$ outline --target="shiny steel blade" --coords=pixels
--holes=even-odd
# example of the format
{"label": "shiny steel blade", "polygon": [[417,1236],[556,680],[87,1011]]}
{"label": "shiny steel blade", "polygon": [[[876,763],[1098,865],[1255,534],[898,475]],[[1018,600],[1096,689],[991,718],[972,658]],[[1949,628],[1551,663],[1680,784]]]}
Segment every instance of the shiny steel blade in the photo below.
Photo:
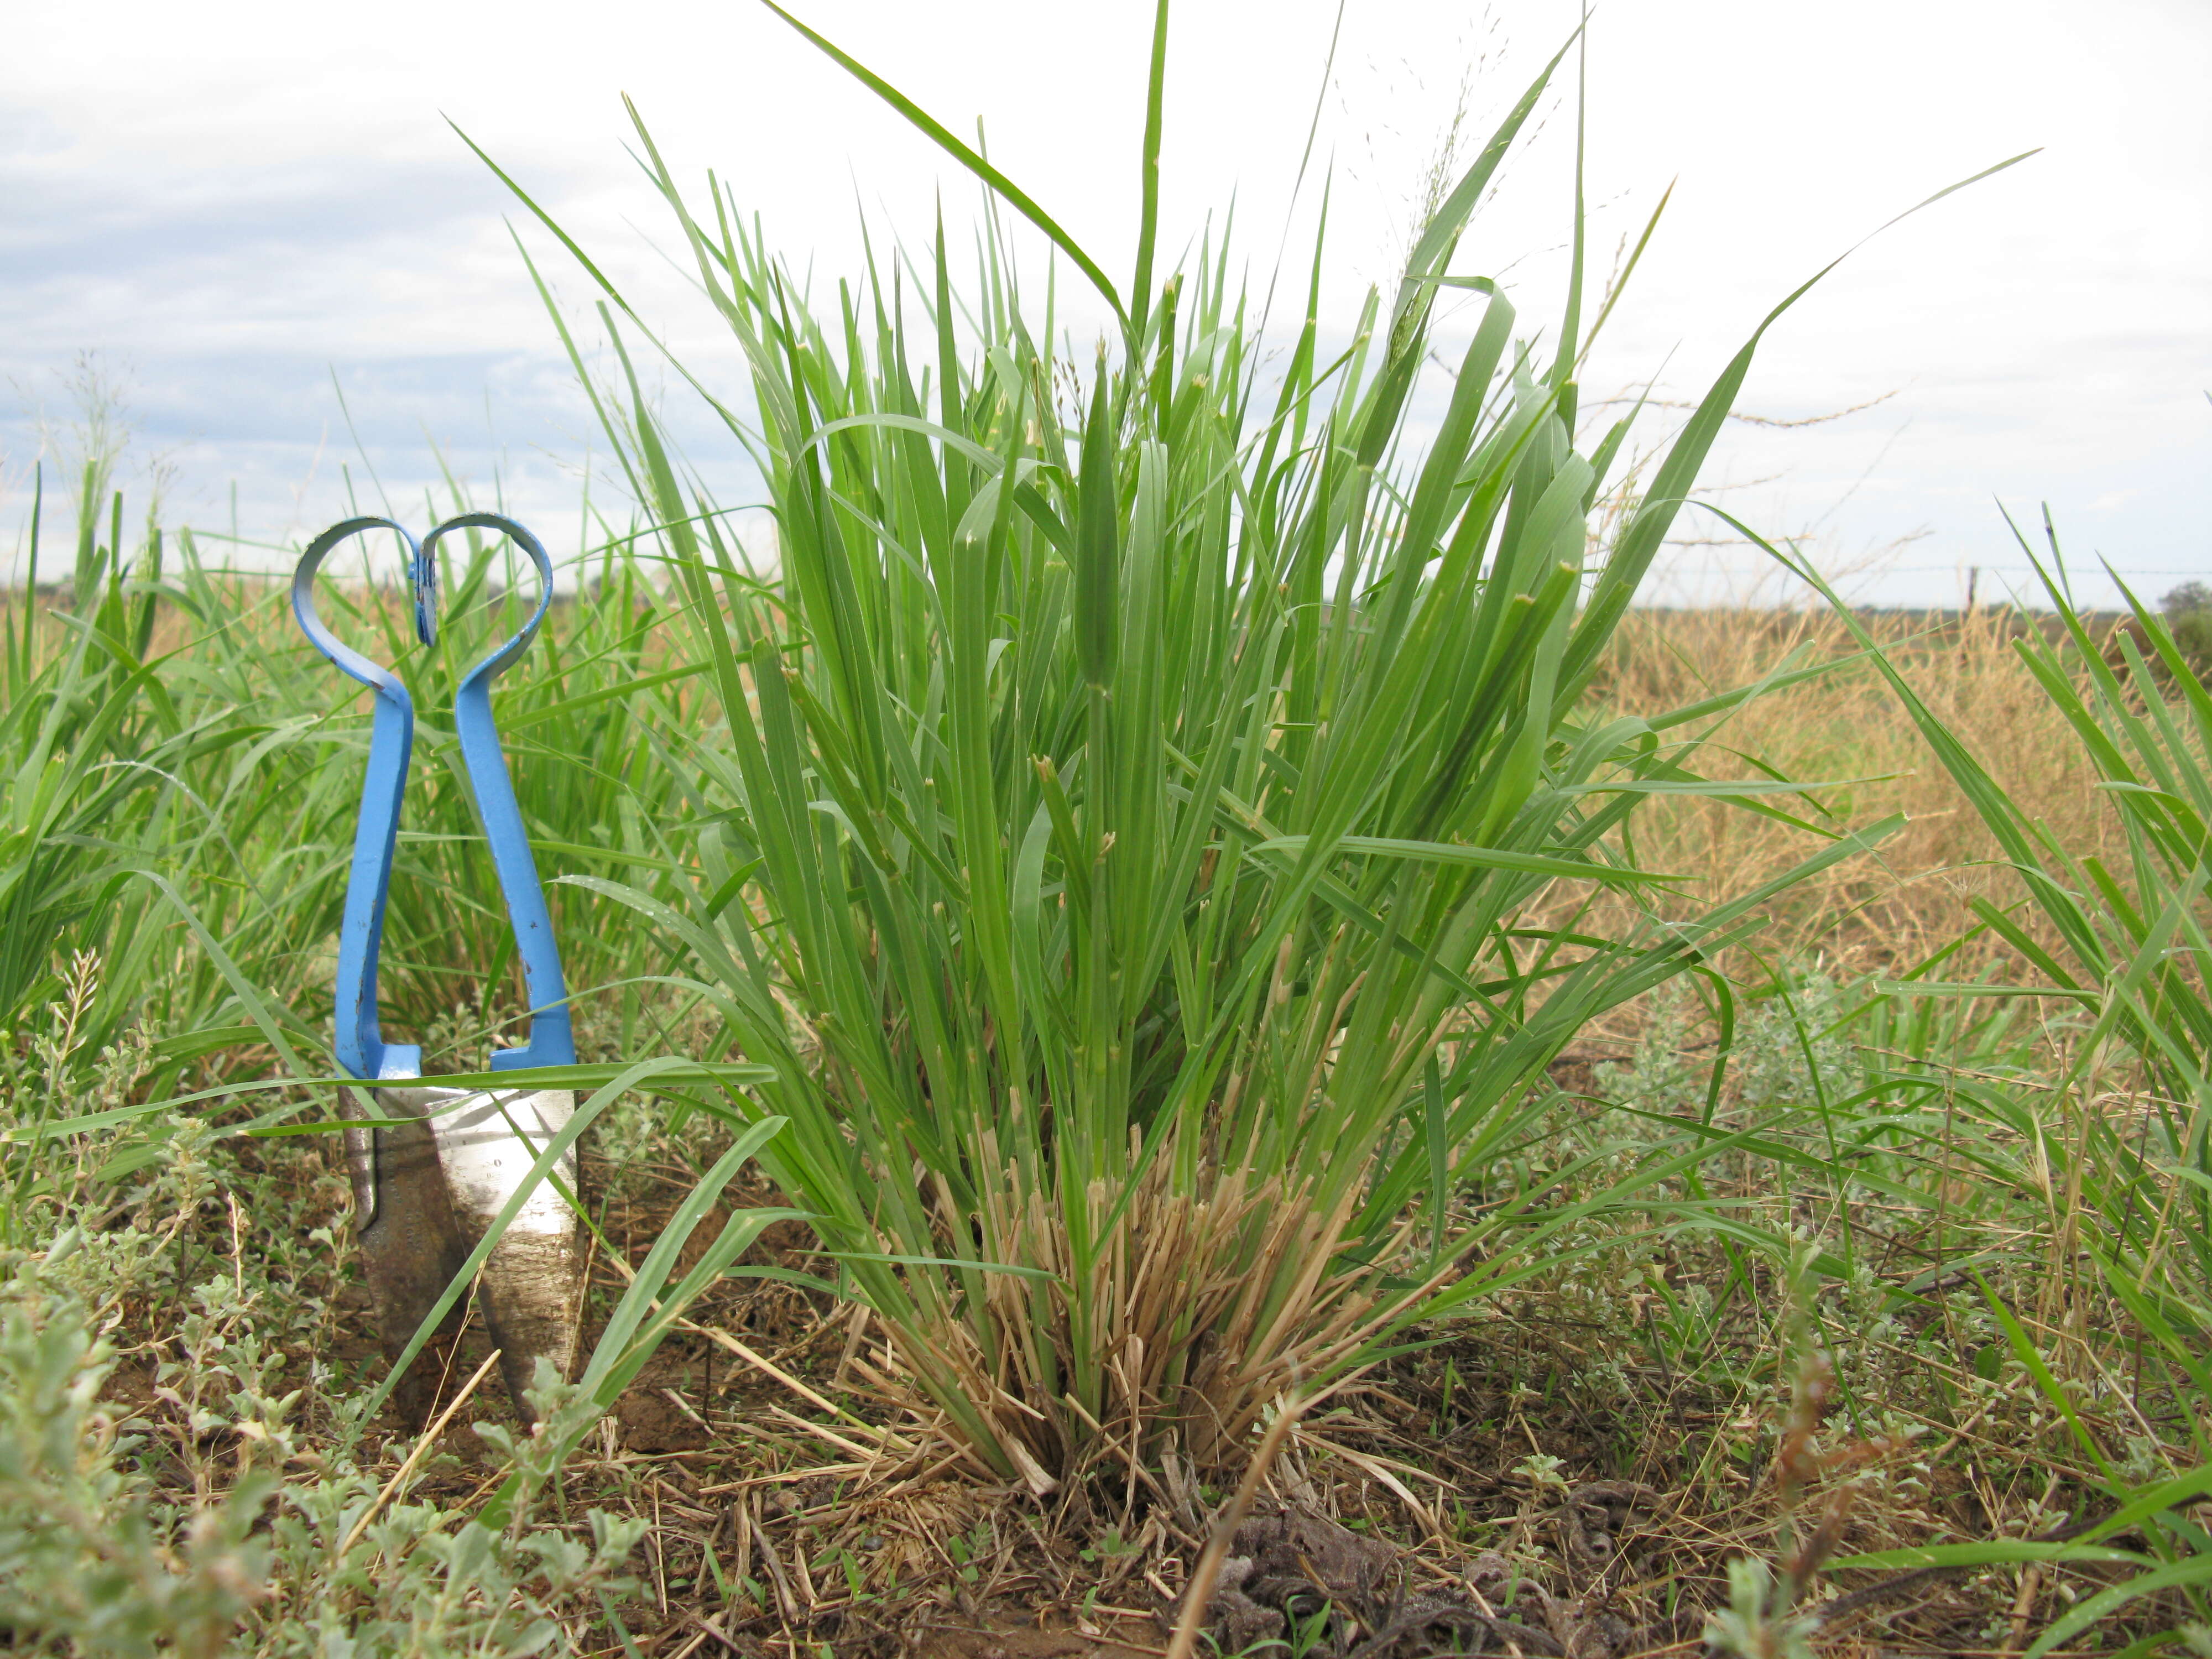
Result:
{"label": "shiny steel blade", "polygon": [[[520,1412],[531,1417],[524,1397],[540,1358],[549,1360],[564,1379],[573,1376],[578,1358],[583,1310],[585,1261],[580,1218],[561,1189],[575,1194],[579,1162],[571,1146],[529,1192],[479,1270],[479,1303],[493,1340],[501,1350],[501,1373]],[[475,1091],[424,1090],[440,1099],[431,1122],[455,1215],[473,1242],[484,1237],[526,1178],[536,1160],[574,1113],[576,1097],[571,1091]]]}
{"label": "shiny steel blade", "polygon": [[[351,1127],[345,1133],[363,1251],[380,1344],[395,1364],[419,1328],[575,1108],[571,1091],[487,1091],[386,1085],[371,1095],[379,1116],[413,1120],[398,1127]],[[543,1357],[565,1378],[574,1372],[581,1336],[585,1260],[578,1216],[559,1189],[576,1192],[577,1158],[572,1146],[552,1166],[560,1183],[543,1179],[532,1189],[478,1270],[477,1299],[511,1398],[526,1422],[533,1418],[524,1395]],[[425,1419],[435,1386],[434,1348],[424,1349],[394,1395],[407,1416]]]}

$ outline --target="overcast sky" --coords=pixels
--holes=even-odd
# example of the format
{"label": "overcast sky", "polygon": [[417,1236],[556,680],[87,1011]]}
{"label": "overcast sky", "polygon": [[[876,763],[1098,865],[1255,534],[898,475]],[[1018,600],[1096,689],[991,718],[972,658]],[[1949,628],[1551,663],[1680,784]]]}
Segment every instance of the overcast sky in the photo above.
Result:
{"label": "overcast sky", "polygon": [[[627,92],[680,174],[716,167],[791,260],[826,284],[854,267],[861,212],[888,230],[925,234],[940,187],[953,223],[974,215],[975,194],[945,159],[767,11],[741,1],[516,5],[396,0],[371,8],[33,1],[0,70],[0,562],[15,556],[34,459],[67,450],[75,364],[88,351],[124,391],[134,433],[133,511],[159,459],[173,517],[244,535],[272,543],[312,531],[382,490],[413,506],[445,465],[573,549],[591,422],[507,228],[515,224],[580,314],[591,289],[446,124],[450,116],[568,224],[708,380],[737,386],[734,351],[663,260],[669,224],[628,152]],[[1873,405],[1818,426],[1735,425],[1709,476],[1733,512],[1810,544],[1869,599],[1953,604],[1978,564],[1986,597],[2025,567],[1997,504],[2030,521],[2048,500],[2091,599],[2100,556],[2153,593],[2212,571],[2212,5],[2203,0],[1611,1],[1596,8],[1589,50],[1589,191],[1600,270],[1673,182],[1674,202],[1584,382],[1591,400],[1656,380],[1661,399],[1693,399],[1771,303],[1827,260],[1929,192],[2023,149],[2042,154],[1899,225],[1856,252],[1770,336],[1740,407],[1776,422]],[[1334,0],[1182,0],[1171,28],[1163,221],[1171,248],[1235,202],[1240,250],[1264,284],[1287,221],[1303,235],[1314,201],[1290,191],[1318,95],[1316,168],[1334,176],[1326,320],[1347,330],[1367,283],[1388,278],[1456,107],[1478,140],[1574,27],[1573,4],[1350,0],[1326,84]],[[1133,257],[1148,4],[798,0],[799,11],[961,132],[984,118],[994,157],[1117,273]],[[1458,270],[1502,276],[1531,323],[1558,315],[1573,113],[1558,99],[1460,250]],[[1772,593],[1741,548],[1685,545],[1651,597]],[[705,471],[742,496],[744,469],[672,388],[667,405]]]}

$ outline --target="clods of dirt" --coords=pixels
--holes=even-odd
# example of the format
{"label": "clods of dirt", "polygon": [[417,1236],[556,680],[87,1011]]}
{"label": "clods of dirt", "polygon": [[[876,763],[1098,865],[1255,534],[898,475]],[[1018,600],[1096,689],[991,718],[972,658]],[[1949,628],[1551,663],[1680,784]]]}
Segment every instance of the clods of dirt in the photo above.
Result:
{"label": "clods of dirt", "polygon": [[[1410,1592],[1397,1569],[1401,1553],[1381,1540],[1358,1535],[1327,1519],[1287,1512],[1242,1522],[1207,1605],[1206,1624],[1220,1652],[1236,1652],[1313,1630],[1321,1615],[1330,1644],[1324,1650],[1352,1659],[1407,1659],[1438,1651],[1518,1653],[1562,1659],[1609,1659],[1679,1638],[1679,1632],[1632,1625],[1613,1610],[1603,1590],[1570,1600],[1554,1597],[1488,1552],[1473,1560],[1461,1584]],[[1578,1551],[1588,1560],[1610,1558],[1620,1532],[1649,1517],[1660,1504],[1658,1493],[1635,1482],[1606,1481],[1579,1488],[1565,1499]]]}
{"label": "clods of dirt", "polygon": [[1286,1514],[1247,1520],[1239,1525],[1208,1605],[1206,1620],[1223,1651],[1237,1652],[1258,1641],[1284,1636],[1287,1624],[1319,1609],[1324,1601],[1363,1622],[1371,1622],[1397,1553],[1388,1545],[1318,1517]]}

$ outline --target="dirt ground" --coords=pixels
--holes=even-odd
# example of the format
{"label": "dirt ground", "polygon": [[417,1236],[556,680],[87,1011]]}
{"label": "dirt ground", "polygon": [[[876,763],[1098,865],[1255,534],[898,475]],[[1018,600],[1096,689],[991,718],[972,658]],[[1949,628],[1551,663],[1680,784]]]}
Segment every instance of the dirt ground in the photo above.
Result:
{"label": "dirt ground", "polygon": [[[1339,1659],[1492,1653],[1612,1659],[1701,1652],[1709,1616],[1729,1605],[1729,1560],[1751,1558],[1802,1578],[1801,1651],[1857,1656],[2017,1653],[2063,1601],[2092,1592],[2099,1570],[1836,1571],[1829,1564],[1857,1552],[2024,1533],[2029,1520],[2086,1510],[2063,1478],[1967,1434],[1907,1445],[1839,1421],[1819,1425],[1820,1458],[1789,1480],[1786,1419],[1805,1412],[1805,1378],[1774,1343],[1771,1320],[1747,1319],[1743,1350],[1687,1373],[1632,1324],[1577,1319],[1538,1286],[1452,1328],[1417,1332],[1415,1346],[1334,1393],[1290,1433],[1234,1540],[1206,1613],[1199,1652],[1335,1656]],[[1165,1654],[1194,1571],[1228,1494],[1202,1481],[1172,1482],[1146,1468],[1108,1468],[1042,1499],[939,1467],[896,1466],[867,1440],[890,1408],[845,1374],[860,1327],[823,1296],[781,1281],[732,1279],[672,1339],[569,1472],[570,1502],[623,1507],[653,1522],[625,1634],[637,1654],[1009,1659]],[[430,1464],[425,1492],[457,1506],[479,1500],[490,1478],[471,1425],[457,1424]],[[607,1212],[606,1235],[639,1260],[656,1231],[659,1189],[648,1182]],[[805,1229],[785,1222],[755,1247],[750,1263],[802,1273],[817,1267]],[[468,1332],[446,1361],[448,1379],[468,1375],[482,1339]],[[506,1403],[486,1395],[471,1410],[485,1421],[506,1418]],[[618,1296],[623,1277],[601,1260],[597,1289]],[[1692,1275],[1712,1266],[1686,1249],[1671,1270]],[[1587,1059],[1559,1078],[1570,1091],[1588,1081]],[[738,1205],[772,1201],[765,1188],[734,1194]]]}

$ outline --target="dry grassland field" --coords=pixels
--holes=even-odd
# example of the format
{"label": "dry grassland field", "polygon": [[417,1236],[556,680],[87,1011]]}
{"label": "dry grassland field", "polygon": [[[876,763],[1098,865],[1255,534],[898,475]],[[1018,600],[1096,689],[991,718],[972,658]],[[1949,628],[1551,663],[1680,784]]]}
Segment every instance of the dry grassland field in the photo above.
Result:
{"label": "dry grassland field", "polygon": [[[732,199],[659,173],[663,209],[753,381],[726,439],[756,459],[777,526],[773,562],[754,562],[623,365],[594,395],[630,493],[493,702],[563,956],[577,1063],[526,1074],[580,1102],[574,1179],[539,1160],[586,1259],[577,1363],[501,1372],[471,1256],[428,1318],[382,1327],[343,1133],[393,1092],[349,1088],[334,983],[371,711],[299,635],[285,588],[112,493],[105,456],[44,489],[37,584],[0,612],[0,1645],[22,1654],[315,1656],[1514,1656],[2212,1654],[2212,1009],[2205,995],[2212,781],[2200,611],[2078,614],[2056,581],[2065,526],[2027,541],[2055,580],[2035,610],[1852,611],[1810,581],[1803,609],[1664,610],[1636,602],[1753,361],[1755,338],[1692,410],[1583,410],[1577,368],[1614,294],[1591,272],[1555,315],[1528,318],[1453,264],[1461,233],[1543,84],[1433,197],[1427,228],[1345,355],[1295,325],[1261,350],[1218,245],[1110,277],[1026,197],[1001,200],[1113,319],[1099,347],[1068,343],[1002,240],[802,283]],[[418,1043],[428,1078],[472,1076],[556,1011],[532,1002],[455,735],[460,677],[526,617],[536,578],[495,526],[447,537],[439,639],[418,643],[403,590],[325,578],[322,614],[412,689],[416,746],[382,941],[383,1040]],[[1437,295],[1474,295],[1473,339],[1437,347]],[[605,325],[641,360],[652,343],[611,290]]]}

